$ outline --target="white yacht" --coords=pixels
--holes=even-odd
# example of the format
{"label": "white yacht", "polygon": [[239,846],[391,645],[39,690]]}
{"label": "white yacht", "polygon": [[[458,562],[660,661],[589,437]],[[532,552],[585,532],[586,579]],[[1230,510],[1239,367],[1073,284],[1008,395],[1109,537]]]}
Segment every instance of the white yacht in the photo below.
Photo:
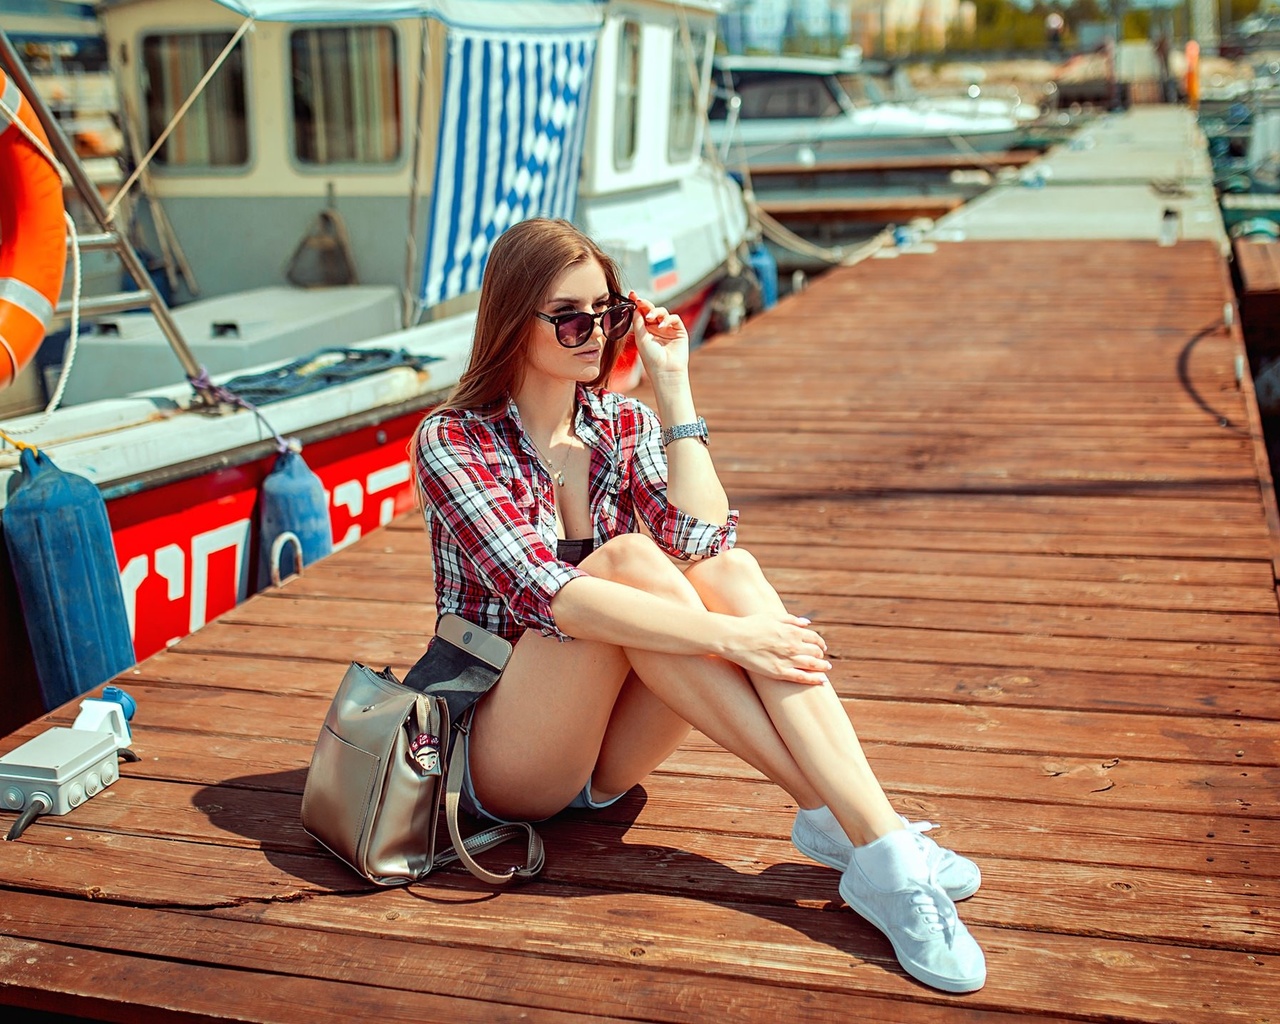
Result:
{"label": "white yacht", "polygon": [[861,73],[858,54],[835,58],[772,56],[726,56],[715,59],[715,94],[710,108],[711,134],[728,166],[745,161],[749,168],[785,166],[822,168],[824,164],[955,153],[1004,151],[1014,146],[1024,132],[1012,112],[976,105],[953,107],[882,100]]}

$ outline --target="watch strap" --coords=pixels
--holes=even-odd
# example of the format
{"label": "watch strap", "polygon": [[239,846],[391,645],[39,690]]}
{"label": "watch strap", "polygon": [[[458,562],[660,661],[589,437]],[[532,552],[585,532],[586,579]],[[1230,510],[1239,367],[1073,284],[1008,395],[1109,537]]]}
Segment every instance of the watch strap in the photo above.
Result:
{"label": "watch strap", "polygon": [[662,443],[664,447],[676,440],[688,437],[697,437],[704,444],[708,444],[708,429],[704,418],[700,417],[695,421],[663,428],[661,435]]}

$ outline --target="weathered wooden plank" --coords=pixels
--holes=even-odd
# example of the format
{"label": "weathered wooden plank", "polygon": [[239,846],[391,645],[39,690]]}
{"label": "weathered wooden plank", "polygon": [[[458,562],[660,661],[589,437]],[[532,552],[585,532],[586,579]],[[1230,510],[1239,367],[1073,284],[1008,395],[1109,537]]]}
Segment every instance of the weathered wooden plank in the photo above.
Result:
{"label": "weathered wooden plank", "polygon": [[[844,701],[845,708],[866,742],[914,745],[927,736],[929,745],[996,752],[1053,754],[1103,760],[1114,758],[1252,767],[1280,767],[1280,723],[1264,720],[1191,717],[1160,719],[1147,714],[1008,708],[987,704],[928,703],[885,699]],[[263,721],[274,721],[273,736],[283,740],[313,743],[336,683],[308,696],[201,687],[176,707],[165,692],[141,684],[131,692],[149,712],[139,723],[138,749],[145,749],[147,730],[189,731],[218,736],[258,736]]]}
{"label": "weathered wooden plank", "polygon": [[[1016,792],[1017,798],[1080,807],[1144,809],[1248,817],[1273,817],[1268,791],[1280,783],[1280,773],[1273,769],[1242,769],[1127,760],[991,753],[932,747],[925,751],[893,745],[866,744],[867,755],[886,791],[900,797],[935,798],[958,795],[1004,798]],[[679,749],[665,762],[661,770],[680,774],[759,778],[754,771],[730,755],[698,750],[691,744]]]}
{"label": "weathered wooden plank", "polygon": [[[1040,666],[1065,666],[1080,670],[1152,673],[1220,679],[1273,679],[1280,675],[1280,649],[1258,644],[1095,637],[1060,637],[1029,634],[854,625],[824,621],[824,599],[812,596],[804,603],[793,603],[792,612],[812,617],[828,643],[830,656],[836,660],[869,658],[971,664],[975,662],[1018,669]],[[242,622],[215,621],[180,642],[180,649],[193,653],[233,652],[248,656],[283,656],[387,664],[412,664],[424,651],[430,624],[399,630],[385,625],[377,630],[313,626],[278,627],[242,621],[258,613],[259,604],[236,611]],[[340,616],[335,602],[334,619]]]}
{"label": "weathered wooden plank", "polygon": [[[754,498],[749,506],[755,517],[775,525],[793,525],[798,513],[824,527],[830,521],[883,525],[890,520],[906,527],[924,523],[940,530],[981,528],[1012,533],[1050,529],[1106,535],[1137,533],[1134,517],[1143,515],[1159,533],[1216,537],[1235,534],[1243,529],[1260,538],[1268,536],[1265,518],[1255,503],[1225,502],[1207,495],[1187,499],[1158,497],[1098,497],[1087,494],[1074,495],[1068,502],[1058,495],[935,492],[905,497],[877,490],[841,496],[838,500],[798,492],[786,498]],[[423,525],[416,512],[407,512],[349,549],[398,545],[402,541],[393,535],[408,532],[422,536]]]}
{"label": "weathered wooden plank", "polygon": [[[120,949],[142,957],[154,951],[157,926],[174,937],[173,954],[196,963],[243,970],[261,968],[264,948],[272,950],[275,973],[404,992],[440,995],[479,1004],[485,1020],[502,1019],[523,1005],[560,1012],[566,1020],[577,1012],[595,1020],[625,1018],[698,1024],[711,1019],[759,1019],[782,1012],[791,1020],[823,1022],[855,1015],[857,1019],[882,1024],[945,1022],[952,1024],[1026,1024],[1046,1018],[968,1009],[961,1005],[915,1005],[848,992],[835,993],[801,986],[781,988],[743,979],[718,979],[644,965],[643,960],[619,966],[563,961],[552,952],[542,956],[526,950],[518,954],[434,944],[430,928],[404,929],[392,937],[334,929],[308,928],[305,953],[296,952],[300,931],[287,925],[171,911],[148,911],[67,900],[42,905],[23,893],[9,893],[0,912],[0,927],[10,934],[39,941],[45,936],[92,949]],[[460,1020],[474,1019],[475,1008],[465,1004]],[[443,1003],[433,1012],[448,1013],[453,1007]]]}
{"label": "weathered wooden plank", "polygon": [[[929,798],[902,796],[894,802],[904,815],[940,824],[930,835],[975,857],[1034,862],[1046,860],[1095,868],[1126,867],[1272,880],[1280,877],[1280,820],[1095,807],[1085,817],[1073,808],[1027,800],[952,796]],[[316,853],[316,845],[300,827],[300,800],[304,774],[301,770],[211,786],[131,776],[127,789],[111,789],[55,823],[57,829],[100,831],[301,853]],[[652,844],[683,848],[700,841],[699,832],[713,836],[723,854],[744,862],[807,864],[788,842],[795,806],[770,783],[732,778],[682,776],[659,770],[619,804],[600,813],[562,815],[570,824],[541,827],[569,842],[581,822],[624,830],[646,830]],[[1046,851],[1045,836],[1071,832],[1073,841]]]}
{"label": "weathered wooden plank", "polygon": [[[1103,557],[1081,558],[1055,552],[1047,554],[1021,554],[987,551],[977,553],[944,549],[923,554],[915,546],[925,538],[912,537],[913,545],[897,547],[878,543],[877,531],[842,521],[799,541],[795,529],[757,527],[751,532],[758,542],[748,545],[761,561],[781,569],[817,569],[969,577],[985,580],[993,578],[1161,585],[1174,592],[1193,587],[1239,588],[1254,592],[1269,589],[1269,568],[1265,559],[1245,562],[1206,558],[1202,546],[1199,559],[1165,554],[1161,557]],[[388,573],[422,580],[423,591],[418,600],[432,601],[430,553],[424,532],[394,531],[400,539],[395,545],[359,546],[334,567],[334,573]],[[999,538],[1007,534],[993,523],[990,532]]]}
{"label": "weathered wooden plank", "polygon": [[749,549],[761,562],[773,586],[783,594],[889,598],[905,601],[922,598],[938,603],[991,603],[992,596],[999,596],[999,604],[1069,606],[1084,609],[1183,611],[1238,613],[1265,618],[1271,630],[1280,629],[1275,620],[1275,601],[1263,587],[1198,586],[1135,582],[1101,583],[1091,581],[1027,579],[1000,575],[980,576],[957,576],[926,573],[927,563],[917,572],[874,572],[855,568],[827,569],[805,567],[804,562],[817,562],[821,553],[808,549],[797,568],[784,568],[792,548],[782,555],[753,545]]}
{"label": "weathered wooden plank", "polygon": [[801,493],[838,495],[866,489],[911,493],[935,487],[965,493],[1057,493],[1065,497],[1084,491],[1094,495],[1127,496],[1146,494],[1179,497],[1213,494],[1225,500],[1256,502],[1260,499],[1257,482],[1247,469],[1228,467],[1228,472],[1191,473],[1184,477],[1138,472],[1077,471],[1042,465],[1010,484],[1010,471],[1001,466],[947,468],[927,466],[927,461],[883,467],[854,463],[841,467],[839,472],[823,470],[783,472],[784,464],[761,464],[751,460],[719,460],[726,488],[736,493],[740,489],[755,494]]}
{"label": "weathered wooden plank", "polygon": [[811,606],[796,606],[791,609],[800,615],[812,611],[834,658],[855,660],[869,657],[905,661],[928,662],[940,666],[978,663],[1018,670],[1046,667],[1063,667],[1087,671],[1144,674],[1155,672],[1189,679],[1202,678],[1218,682],[1239,679],[1273,680],[1280,677],[1280,651],[1266,646],[1196,643],[1189,644],[1131,639],[1063,638],[916,629],[826,625],[821,622],[821,602],[813,598]]}
{"label": "weathered wooden plank", "polygon": [[[1266,586],[1187,585],[1140,582],[1141,576],[1122,582],[1098,582],[1089,580],[1029,579],[1013,576],[973,576],[926,573],[929,555],[903,553],[903,567],[920,562],[920,571],[888,572],[857,568],[856,558],[847,560],[851,568],[834,568],[846,562],[843,551],[819,544],[805,548],[796,568],[787,568],[791,546],[782,554],[772,545],[739,543],[758,558],[775,587],[788,594],[915,598],[948,601],[987,601],[994,595],[1015,604],[1049,604],[1061,606],[1172,610],[1195,609],[1201,612],[1237,612],[1274,617],[1276,601]],[[360,561],[352,559],[322,576],[304,573],[270,595],[336,599],[367,602],[414,603],[430,608],[435,595],[424,567],[405,566],[401,571],[371,571]],[[807,569],[805,563],[822,563],[825,555],[831,569]],[[1255,563],[1268,571],[1266,563]],[[434,621],[434,610],[426,621]]]}
{"label": "weathered wooden plank", "polygon": [[985,437],[971,437],[958,430],[934,439],[923,438],[914,431],[845,434],[834,445],[828,432],[790,433],[781,436],[763,429],[759,433],[730,431],[717,438],[715,458],[718,466],[731,472],[736,465],[781,469],[800,463],[836,474],[883,463],[894,465],[908,461],[917,466],[927,461],[932,469],[964,469],[980,473],[993,466],[1010,476],[1034,480],[1050,466],[1056,475],[1105,473],[1144,476],[1188,476],[1233,470],[1252,480],[1252,453],[1248,437],[1199,446],[1161,444],[1158,436],[1100,451],[1082,447],[1073,440],[1029,444],[1021,438],[998,441]]}
{"label": "weathered wooden plank", "polygon": [[[929,745],[998,752],[1041,753],[1106,760],[1113,757],[1247,767],[1280,767],[1280,724],[1273,720],[1184,716],[1168,719],[1140,714],[1003,707],[989,703],[920,702],[898,692],[896,699],[844,700],[845,708],[865,742],[914,745],[927,736]],[[260,736],[263,721],[273,722],[272,735],[282,741],[313,742],[343,669],[335,668],[327,678],[317,672],[314,690],[278,693],[266,681],[263,690],[206,686],[188,691],[181,702],[170,700],[171,689],[138,683],[130,689],[143,711],[135,722],[135,749],[144,750],[149,736],[163,730],[220,736]],[[245,663],[244,668],[256,676],[263,670],[259,664]],[[71,709],[50,717],[50,721],[68,721]]]}
{"label": "weathered wooden plank", "polygon": [[376,630],[352,630],[338,627],[286,628],[225,623],[219,620],[204,627],[179,643],[183,650],[194,653],[235,652],[245,656],[268,658],[278,655],[292,658],[309,657],[342,663],[354,660],[369,664],[411,664],[424,652],[430,633],[426,623],[420,631]]}
{"label": "weathered wooden plank", "polygon": [[[1269,794],[1280,781],[1277,769],[1107,758],[1008,753],[868,742],[863,745],[886,791],[900,798],[938,799],[953,796],[1029,800],[1078,807],[1170,811],[1227,816],[1231,818],[1280,817]],[[301,726],[298,741],[156,729],[134,742],[142,762],[122,766],[122,777],[173,780],[212,786],[223,784],[254,788],[289,788],[301,792],[314,741]],[[762,776],[744,762],[695,736],[663,763],[660,772],[690,777],[689,799],[697,804],[699,778],[762,780]],[[5,748],[16,746],[36,730],[29,728],[4,739]],[[313,734],[318,734],[320,718],[317,713]]]}
{"label": "weathered wooden plank", "polygon": [[[849,596],[793,578],[791,587],[778,587],[786,601],[820,605],[825,622],[1061,636],[1127,638],[1263,645],[1280,638],[1280,626],[1273,613],[1214,612],[1117,607],[1095,604],[1015,602],[990,600],[995,588],[989,586],[968,599],[945,598],[920,589],[914,597],[861,594]],[[431,631],[436,617],[434,604],[370,600],[347,602],[294,599],[288,591],[272,594],[273,600],[257,601],[236,607],[222,617],[222,622],[270,625],[320,626],[340,621],[345,629],[386,627],[390,618]]]}
{"label": "weathered wooden plank", "polygon": [[944,665],[866,658],[844,662],[836,685],[842,695],[854,697],[907,697],[928,701],[948,701],[1032,707],[1134,711],[1172,716],[1185,714],[1239,716],[1272,720],[1280,716],[1280,693],[1272,680],[1211,680],[1201,684],[1190,684],[1184,679],[1110,671],[1082,671],[1052,666],[1023,667],[1019,669],[967,664]]}
{"label": "weathered wooden plank", "polygon": [[762,209],[773,217],[788,221],[800,220],[808,222],[852,221],[876,224],[891,221],[908,221],[921,217],[937,219],[961,207],[967,198],[961,194],[924,193],[916,196],[842,196],[824,197],[790,194],[786,196],[760,196],[759,201]]}
{"label": "weathered wooden plank", "polygon": [[[794,984],[809,982],[849,990],[891,995],[915,988],[897,969],[884,938],[850,912],[826,913],[839,906],[838,897],[797,906],[742,902],[761,867],[719,863],[699,854],[669,851],[670,863],[641,854],[649,869],[629,872],[638,890],[601,897],[599,891],[559,882],[554,860],[545,879],[499,899],[459,901],[459,894],[478,891],[468,876],[434,875],[411,890],[371,892],[351,874],[335,876],[332,857],[303,858],[221,848],[212,871],[196,844],[161,844],[135,837],[105,836],[97,844],[70,837],[30,862],[30,873],[44,891],[79,892],[101,900],[226,911],[233,918],[306,924],[309,930],[330,928],[341,907],[359,902],[358,917],[377,923],[378,935],[428,931],[435,942],[515,952],[555,949],[570,960],[624,963],[642,955],[646,965],[699,970],[710,974]],[[1004,969],[972,1003],[1054,1011],[1057,1005],[1040,1003],[1021,975],[1033,959],[1075,938],[1040,928],[1031,933],[975,925],[975,934],[999,950]],[[673,895],[666,891],[667,876],[677,876],[686,861],[723,875],[719,888],[737,895]],[[1192,945],[1154,946],[1122,941],[1119,950],[1149,962],[1176,948],[1192,964]],[[72,880],[91,870],[95,857],[133,865],[131,872],[99,868],[94,886]],[[1201,954],[1231,975],[1247,965],[1247,953],[1236,953],[1233,961],[1207,948]],[[978,920],[989,901],[977,897],[965,906],[965,918]],[[804,867],[834,891],[836,875],[828,869]],[[1169,994],[1156,992],[1148,980],[1142,996],[1159,1006]],[[1160,978],[1158,984],[1179,988],[1200,972],[1190,969],[1178,982]],[[1105,937],[1089,936],[1096,949],[1106,947]],[[1230,999],[1213,1009],[1231,1013]],[[358,901],[342,898],[357,892],[367,894]],[[423,896],[429,900],[429,916],[424,916]],[[1001,991],[1016,976],[1017,987]],[[1097,978],[1099,990],[1110,986]]]}
{"label": "weathered wooden plank", "polygon": [[781,591],[789,605],[803,601],[808,608],[819,607],[822,621],[865,626],[891,626],[978,633],[1023,634],[1040,636],[1173,641],[1192,643],[1231,644],[1264,647],[1280,638],[1280,625],[1273,614],[1172,610],[1046,603],[940,599],[923,592],[919,598],[832,595],[819,588]]}
{"label": "weathered wooden plank", "polygon": [[[1079,671],[1051,666],[1010,671],[993,666],[954,664],[944,668],[926,663],[866,659],[843,662],[835,684],[842,696],[854,698],[886,698],[1016,707],[1133,712],[1274,720],[1280,717],[1280,691],[1272,680],[1215,681],[1212,687],[1189,687],[1185,681],[1163,676]],[[124,686],[142,682],[182,686],[195,685],[280,693],[324,695],[336,688],[334,667],[345,663],[340,651],[329,661],[272,657],[268,670],[255,660],[230,653],[188,653],[180,649],[162,651],[117,679]],[[402,678],[412,662],[390,664]]]}
{"label": "weathered wooden plank", "polygon": [[765,546],[763,557],[795,571],[814,567],[861,572],[905,572],[918,576],[971,577],[982,580],[996,578],[1060,583],[1080,582],[1159,586],[1171,593],[1198,587],[1228,588],[1233,586],[1253,592],[1267,589],[1267,563],[1169,557],[1076,557],[1056,554],[1034,555],[942,551],[921,553],[906,549],[894,549],[868,543],[859,532],[850,531],[849,535],[836,535],[823,544],[805,549],[793,542],[785,547]]}
{"label": "weathered wooden plank", "polygon": [[[468,920],[450,919],[443,928],[457,943],[494,945],[513,940],[539,947],[556,942],[568,957],[596,962],[627,962],[641,955],[647,964],[696,965],[699,971],[717,977],[754,978],[827,990],[895,995],[916,1004],[957,1002],[912,983],[892,962],[888,945],[848,911],[772,908],[766,912],[748,911],[730,904],[696,901],[693,908],[665,896],[619,895],[614,907],[597,900],[558,898],[547,904],[526,892],[517,901],[495,907],[495,901],[467,904]],[[983,991],[964,997],[965,1007],[1057,1014],[1065,1012],[1138,1021],[1251,1021],[1250,1014],[1268,1013],[1269,981],[1259,976],[1259,956],[1245,953],[978,927],[973,930],[994,966]],[[327,905],[338,901],[345,921],[373,909],[352,905],[360,901],[307,900],[295,905],[272,905],[224,912],[229,916],[258,916],[271,920],[320,920]],[[390,927],[396,931],[413,928],[423,916],[422,903],[402,894],[389,894],[403,912]],[[903,1021],[911,1021],[910,1010],[904,1007]]]}
{"label": "weathered wooden plank", "polygon": [[[505,1007],[490,1002],[421,994],[395,989],[285,975],[259,969],[279,950],[256,948],[254,962],[232,969],[156,957],[154,946],[143,955],[133,956],[52,941],[13,938],[0,934],[0,960],[6,967],[0,986],[6,1005],[130,1024],[165,1021],[209,1021],[236,1018],[289,1024],[304,1018],[309,1021],[373,1020],[419,1024],[424,1020],[446,1020],[490,1024]],[[580,1024],[592,1020],[616,1020],[620,1018],[521,1007],[519,1019],[550,1024]],[[402,961],[395,966],[411,972],[416,966]]]}

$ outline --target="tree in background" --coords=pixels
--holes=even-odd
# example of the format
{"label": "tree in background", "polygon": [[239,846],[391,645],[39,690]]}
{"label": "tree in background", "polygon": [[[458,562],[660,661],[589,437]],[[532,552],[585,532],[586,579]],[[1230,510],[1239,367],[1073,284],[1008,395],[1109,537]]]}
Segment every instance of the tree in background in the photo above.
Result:
{"label": "tree in background", "polygon": [[[1122,40],[1148,40],[1164,35],[1169,43],[1179,45],[1187,38],[1187,0],[1072,0],[1058,3],[1045,0],[965,0],[962,8],[972,8],[942,36],[940,27],[924,24],[927,5],[922,3],[919,30],[908,30],[886,18],[894,0],[826,0],[831,12],[842,12],[842,25],[833,17],[826,25],[804,13],[822,0],[738,0],[722,18],[721,49],[733,50],[729,38],[738,38],[737,52],[837,55],[848,43],[859,43],[868,54],[895,57],[944,54],[948,52],[1042,54],[1054,58],[1097,46],[1119,14]],[[1234,25],[1262,7],[1280,13],[1280,0],[1218,0],[1224,36]],[[768,43],[753,44],[741,18],[759,16],[762,11],[773,21],[774,30]],[[1052,14],[1060,15],[1064,23],[1055,48],[1047,23]],[[729,29],[733,18],[738,17],[736,37]]]}
{"label": "tree in background", "polygon": [[[1183,3],[1163,4],[1160,9],[1134,6],[1119,0],[1073,0],[1069,3],[1015,3],[1010,0],[975,0],[976,14],[973,32],[958,33],[948,40],[948,49],[971,51],[1032,51],[1049,49],[1045,22],[1051,12],[1058,11],[1065,21],[1063,43],[1069,49],[1079,47],[1082,26],[1104,24],[1114,20],[1117,7],[1122,11],[1122,39],[1150,39],[1165,25],[1164,12],[1172,14],[1170,21],[1175,39],[1185,39],[1187,18]],[[1234,24],[1253,13],[1268,0],[1221,0],[1224,33]]]}

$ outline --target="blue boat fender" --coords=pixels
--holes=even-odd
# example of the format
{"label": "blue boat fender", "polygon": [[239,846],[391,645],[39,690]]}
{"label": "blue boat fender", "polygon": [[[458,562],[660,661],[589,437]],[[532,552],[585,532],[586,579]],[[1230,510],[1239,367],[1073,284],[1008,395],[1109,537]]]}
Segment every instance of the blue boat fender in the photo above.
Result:
{"label": "blue boat fender", "polygon": [[1280,224],[1269,217],[1259,216],[1239,221],[1230,230],[1231,237],[1235,239],[1243,239],[1255,242],[1274,242],[1280,239]]}
{"label": "blue boat fender", "polygon": [[[298,452],[289,450],[282,453],[262,486],[259,523],[258,568],[258,587],[263,589],[272,582],[273,551],[279,556],[279,578],[287,577],[331,553],[333,549],[332,530],[323,484]],[[290,534],[297,538],[298,544],[284,543],[277,545],[277,540]],[[301,565],[297,556],[297,546],[301,547]]]}
{"label": "blue boat fender", "polygon": [[25,447],[20,454],[21,477],[3,512],[2,524],[31,646],[44,708],[50,711],[109,680],[136,662],[106,506],[96,486],[89,479],[60,471],[47,454]]}
{"label": "blue boat fender", "polygon": [[761,305],[762,309],[767,311],[775,306],[778,300],[778,271],[777,262],[763,242],[755,242],[749,250],[748,263],[759,284]]}

